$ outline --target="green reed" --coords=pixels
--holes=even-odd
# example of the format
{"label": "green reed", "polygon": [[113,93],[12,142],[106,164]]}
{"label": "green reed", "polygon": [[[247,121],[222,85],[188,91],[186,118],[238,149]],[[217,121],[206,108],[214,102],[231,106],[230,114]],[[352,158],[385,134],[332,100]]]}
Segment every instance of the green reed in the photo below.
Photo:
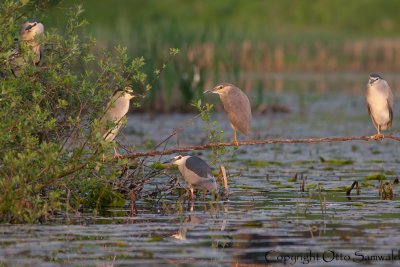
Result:
{"label": "green reed", "polygon": [[[128,47],[128,54],[144,56],[147,60],[146,71],[150,76],[153,71],[167,55],[170,47],[180,48],[181,52],[168,70],[163,73],[143,107],[147,110],[166,111],[191,109],[190,103],[201,96],[201,92],[222,81],[228,81],[257,96],[262,96],[265,89],[273,87],[277,90],[285,90],[287,86],[277,82],[273,84],[264,76],[273,73],[305,72],[309,73],[342,72],[400,72],[400,41],[395,21],[399,20],[397,15],[390,11],[400,6],[399,2],[388,0],[374,2],[363,0],[352,3],[345,2],[333,4],[332,1],[320,1],[316,6],[307,1],[278,1],[274,2],[254,1],[247,3],[236,1],[202,1],[191,3],[176,0],[160,1],[132,1],[128,4],[123,1],[112,2],[112,9],[105,3],[89,0],[84,2],[88,18],[91,23],[84,34],[94,34],[98,39],[103,40],[102,46],[112,48],[118,43]],[[59,10],[49,13],[49,21],[55,21],[54,16]],[[337,14],[341,15],[341,20],[334,19]],[[264,10],[263,16],[259,14],[258,10]],[[259,99],[255,105],[262,105]]]}

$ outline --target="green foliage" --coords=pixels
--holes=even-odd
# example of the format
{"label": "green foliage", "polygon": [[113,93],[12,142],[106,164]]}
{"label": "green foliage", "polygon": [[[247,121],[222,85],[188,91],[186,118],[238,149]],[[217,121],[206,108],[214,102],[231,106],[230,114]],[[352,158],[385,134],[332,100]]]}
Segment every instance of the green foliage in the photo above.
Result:
{"label": "green foliage", "polygon": [[387,179],[385,175],[383,174],[372,174],[367,176],[363,179],[368,181],[371,180],[385,180]]}
{"label": "green foliage", "polygon": [[350,165],[354,163],[354,161],[349,159],[333,159],[327,160],[320,156],[320,159],[321,163],[335,165]]}
{"label": "green foliage", "polygon": [[[220,36],[233,31],[257,35],[264,35],[284,33],[288,34],[298,32],[326,32],[330,34],[341,32],[351,35],[395,35],[399,33],[400,18],[396,15],[400,5],[398,0],[368,0],[348,1],[344,0],[296,1],[289,0],[273,1],[256,0],[252,1],[224,1],[202,0],[186,1],[176,0],[154,1],[132,1],[133,5],[128,5],[123,1],[116,1],[111,3],[107,1],[86,0],[81,3],[84,3],[88,10],[87,17],[95,24],[107,30],[104,34],[114,31],[118,34],[123,34],[127,31],[123,26],[139,29],[152,25],[165,25],[170,28],[180,25],[192,30],[207,28],[209,35],[214,35],[220,26]],[[64,0],[66,6],[77,2],[73,0]],[[199,34],[198,39],[205,38]],[[175,33],[166,32],[166,35]],[[117,16],[120,20],[115,20]],[[57,11],[55,15],[61,12]],[[112,9],[108,8],[112,5]]]}
{"label": "green foliage", "polygon": [[[205,130],[208,134],[208,140],[211,142],[223,142],[224,140],[224,133],[221,127],[219,125],[217,128],[217,121],[213,121],[211,120],[211,116],[210,114],[213,108],[212,104],[207,103],[204,105],[202,105],[202,102],[203,101],[199,100],[191,104],[200,112],[201,118],[203,121]],[[216,163],[220,157],[226,153],[226,149],[225,147],[221,147],[217,146],[219,147],[213,147],[211,148],[213,153],[212,162],[212,164],[216,164]]]}
{"label": "green foliage", "polygon": [[[28,49],[19,49],[19,55],[23,60],[18,63],[19,72],[15,76],[11,72],[10,55],[16,45],[14,39],[18,37],[20,25],[27,19],[26,15],[43,14],[50,1],[13,1],[7,0],[0,4],[0,63],[0,158],[0,222],[35,222],[39,220],[46,220],[51,213],[77,209],[87,206],[101,211],[107,205],[124,205],[123,197],[111,186],[118,178],[126,161],[103,161],[102,154],[108,155],[113,143],[105,142],[100,132],[100,120],[104,113],[106,105],[115,90],[130,86],[136,93],[146,96],[151,89],[145,69],[146,65],[143,57],[132,58],[128,56],[126,47],[116,46],[112,51],[101,49],[93,38],[89,37],[82,38],[80,32],[87,22],[79,17],[83,11],[81,7],[71,8],[67,15],[68,19],[63,34],[48,26],[44,37],[37,41],[45,45],[44,56],[38,66],[32,64],[32,52]],[[19,48],[27,45],[18,40]],[[178,50],[171,50],[171,55],[175,55]]]}
{"label": "green foliage", "polygon": [[153,169],[158,170],[162,170],[166,168],[168,166],[160,162],[155,162],[153,163],[149,166]]}
{"label": "green foliage", "polygon": [[[274,1],[224,1],[202,0],[187,1],[177,0],[149,1],[106,1],[86,0],[81,2],[87,10],[87,15],[91,23],[87,28],[103,41],[102,45],[111,48],[120,43],[127,46],[129,54],[144,55],[150,64],[157,64],[160,57],[166,56],[168,47],[181,47],[182,55],[163,75],[147,98],[143,108],[148,110],[167,111],[185,107],[198,97],[208,85],[228,81],[235,84],[249,92],[253,89],[256,101],[252,105],[261,105],[263,101],[263,90],[279,87],[284,89],[297,88],[297,83],[288,82],[275,84],[275,77],[265,77],[265,74],[284,71],[292,72],[303,71],[361,72],[376,71],[399,72],[400,68],[394,56],[400,52],[396,39],[400,32],[400,17],[396,14],[400,7],[400,2],[396,0],[367,0],[347,1],[343,0],[297,1],[290,0]],[[47,14],[46,22],[51,26],[64,22],[59,14],[64,14],[64,8],[53,8]],[[146,73],[159,77],[161,65],[152,73],[152,68],[146,67]],[[63,7],[76,3],[76,0],[63,0]]]}

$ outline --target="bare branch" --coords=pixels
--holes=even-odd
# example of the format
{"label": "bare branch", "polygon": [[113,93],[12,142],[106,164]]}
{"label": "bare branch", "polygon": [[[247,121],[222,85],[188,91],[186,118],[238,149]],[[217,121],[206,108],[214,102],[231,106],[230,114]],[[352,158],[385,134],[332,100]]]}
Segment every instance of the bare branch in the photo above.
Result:
{"label": "bare branch", "polygon": [[[333,137],[315,138],[293,139],[270,139],[260,140],[244,141],[238,142],[239,146],[254,145],[280,144],[295,143],[314,143],[335,142],[358,141],[375,141],[369,136],[352,136],[350,137]],[[186,152],[198,150],[203,150],[215,147],[225,147],[234,146],[233,142],[223,142],[221,143],[210,143],[203,145],[180,147],[164,150],[157,150],[138,152],[131,153],[124,156],[124,158],[130,158],[130,159],[142,157],[164,155],[172,154],[180,152]],[[396,141],[400,141],[400,137],[395,136],[391,135],[385,135],[384,139],[391,139]]]}

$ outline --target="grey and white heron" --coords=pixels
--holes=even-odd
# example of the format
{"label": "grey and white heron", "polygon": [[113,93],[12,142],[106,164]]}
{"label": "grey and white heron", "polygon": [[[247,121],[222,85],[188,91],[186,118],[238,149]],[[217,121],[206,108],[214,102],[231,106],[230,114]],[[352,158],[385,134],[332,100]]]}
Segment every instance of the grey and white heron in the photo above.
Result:
{"label": "grey and white heron", "polygon": [[[112,97],[106,108],[105,112],[101,120],[101,126],[100,130],[102,135],[105,140],[110,142],[114,140],[123,124],[123,119],[128,112],[129,111],[130,101],[135,96],[133,90],[129,87],[125,87],[124,90],[117,90]],[[115,157],[121,157],[122,155],[117,152],[115,146],[114,148]]]}
{"label": "grey and white heron", "polygon": [[203,160],[197,156],[183,155],[176,155],[171,161],[172,165],[177,165],[180,172],[185,180],[188,182],[191,194],[191,199],[194,200],[194,196],[193,189],[198,189],[204,191],[204,198],[207,191],[217,191],[217,186],[215,178],[212,173],[211,167]]}
{"label": "grey and white heron", "polygon": [[251,136],[251,127],[252,115],[250,102],[246,94],[242,90],[235,86],[229,83],[222,83],[215,86],[212,90],[208,90],[203,93],[214,93],[219,95],[225,111],[227,115],[232,127],[234,131],[234,142],[236,146],[238,146],[237,135],[237,130],[239,130],[243,135],[247,136]]}
{"label": "grey and white heron", "polygon": [[370,137],[375,140],[378,140],[384,138],[384,135],[379,132],[382,130],[386,130],[391,128],[393,119],[393,95],[392,91],[387,82],[378,74],[374,73],[370,74],[365,97],[367,103],[368,109],[369,114],[376,129],[378,133]]}
{"label": "grey and white heron", "polygon": [[[44,49],[44,45],[37,38],[44,35],[44,25],[40,21],[33,19],[27,21],[21,26],[20,37],[20,41],[30,49],[33,54],[33,64],[38,65],[42,58]],[[19,67],[23,64],[23,60],[20,54],[20,46],[13,50],[11,57],[11,62],[13,66],[12,70],[15,76],[16,74],[17,76]]]}

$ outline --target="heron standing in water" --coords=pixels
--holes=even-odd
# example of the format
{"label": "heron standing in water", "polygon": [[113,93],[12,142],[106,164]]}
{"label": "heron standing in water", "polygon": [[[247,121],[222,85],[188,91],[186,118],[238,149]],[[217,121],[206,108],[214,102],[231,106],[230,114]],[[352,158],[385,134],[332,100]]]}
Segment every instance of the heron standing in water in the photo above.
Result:
{"label": "heron standing in water", "polygon": [[204,201],[207,191],[217,191],[217,186],[215,178],[212,173],[211,168],[205,161],[200,158],[196,156],[182,155],[176,155],[171,161],[172,165],[177,165],[179,170],[183,177],[189,184],[190,191],[191,193],[190,197],[193,202],[194,198],[194,189],[199,189],[204,191],[203,199]]}

